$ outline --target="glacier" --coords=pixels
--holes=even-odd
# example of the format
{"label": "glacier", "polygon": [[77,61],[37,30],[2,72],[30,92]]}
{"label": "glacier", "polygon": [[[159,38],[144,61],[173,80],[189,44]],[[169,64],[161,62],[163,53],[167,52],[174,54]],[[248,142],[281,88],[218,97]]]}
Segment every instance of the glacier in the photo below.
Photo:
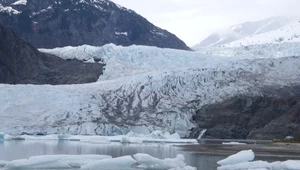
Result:
{"label": "glacier", "polygon": [[299,84],[300,71],[300,57],[292,57],[250,59],[230,58],[200,54],[200,53],[168,49],[162,49],[154,47],[138,46],[123,47],[111,44],[101,47],[85,46],[57,48],[50,50],[40,48],[40,51],[54,54],[65,59],[75,58],[88,62],[100,62],[106,64],[104,73],[97,82],[88,84],[50,86],[52,85],[14,85],[0,84],[0,119],[8,121],[0,123],[0,131],[17,135],[22,133],[35,134],[59,134],[82,135],[123,135],[128,133],[141,131],[147,134],[159,130],[171,133],[177,133],[182,137],[188,137],[191,129],[195,126],[192,119],[196,111],[204,105],[219,102],[239,94],[260,95],[260,89],[275,86],[281,87]]}

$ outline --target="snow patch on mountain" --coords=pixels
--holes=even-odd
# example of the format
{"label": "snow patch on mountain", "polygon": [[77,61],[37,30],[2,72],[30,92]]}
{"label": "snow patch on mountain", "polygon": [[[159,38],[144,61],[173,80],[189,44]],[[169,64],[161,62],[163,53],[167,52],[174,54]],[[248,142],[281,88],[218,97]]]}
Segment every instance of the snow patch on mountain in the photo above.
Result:
{"label": "snow patch on mountain", "polygon": [[27,5],[27,0],[19,0],[15,2],[10,5]]}
{"label": "snow patch on mountain", "polygon": [[4,12],[10,14],[8,15],[16,14],[20,14],[21,12],[9,6],[3,6],[1,3],[0,6],[0,12]]}

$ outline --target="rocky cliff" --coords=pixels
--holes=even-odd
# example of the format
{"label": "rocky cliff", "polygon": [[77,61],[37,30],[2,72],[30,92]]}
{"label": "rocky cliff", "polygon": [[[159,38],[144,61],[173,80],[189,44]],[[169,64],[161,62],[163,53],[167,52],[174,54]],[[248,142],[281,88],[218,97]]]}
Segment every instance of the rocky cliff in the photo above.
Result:
{"label": "rocky cliff", "polygon": [[134,44],[140,45],[155,46],[165,48],[170,48],[190,50],[185,43],[169,32],[155,26],[144,18],[133,11],[120,6],[108,0],[20,0],[0,0],[0,21],[17,32],[21,37],[38,48],[50,48],[66,46],[76,46],[85,44],[99,46],[110,43],[127,46]]}
{"label": "rocky cliff", "polygon": [[41,53],[31,45],[21,39],[11,30],[6,28],[0,24],[0,83],[19,84],[72,84],[93,82],[97,81],[103,70],[103,64],[94,63],[94,64],[85,63],[76,59],[64,60],[55,56],[47,54]]}
{"label": "rocky cliff", "polygon": [[231,139],[282,139],[288,136],[296,136],[300,131],[300,86],[294,86],[292,87],[287,87],[277,88],[273,87],[263,89],[259,95],[238,95],[222,102],[204,106],[199,110],[197,112],[194,119],[198,125],[198,129],[208,129],[203,137],[206,138]]}

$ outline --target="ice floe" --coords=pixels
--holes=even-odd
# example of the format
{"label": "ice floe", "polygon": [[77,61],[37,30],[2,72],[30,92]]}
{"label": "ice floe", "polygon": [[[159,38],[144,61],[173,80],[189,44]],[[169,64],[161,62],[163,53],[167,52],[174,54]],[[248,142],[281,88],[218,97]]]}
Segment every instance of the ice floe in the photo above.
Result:
{"label": "ice floe", "polygon": [[105,159],[111,158],[111,156],[105,155],[46,155],[42,156],[37,156],[31,157],[28,159],[13,160],[13,161],[7,163],[5,166],[6,169],[64,169],[79,168],[84,165],[95,162],[100,160]]}
{"label": "ice floe", "polygon": [[137,167],[144,169],[149,169],[147,170],[154,169],[152,170],[163,169],[182,169],[187,166],[186,165],[184,161],[184,156],[180,154],[175,158],[171,159],[172,158],[160,159],[156,158],[146,154],[139,153],[139,154],[132,155],[138,163],[140,165]]}
{"label": "ice floe", "polygon": [[269,162],[259,160],[257,161],[251,161],[253,160],[255,155],[254,154],[252,150],[246,150],[238,153],[218,162],[219,165],[222,165],[217,169],[220,170],[299,170],[300,168],[300,161],[298,160],[289,160],[282,162],[278,161],[269,163]]}
{"label": "ice floe", "polygon": [[4,167],[6,169],[71,169],[94,170],[124,170],[135,169],[140,168],[150,170],[150,169],[169,170],[196,170],[196,168],[187,165],[184,161],[185,159],[183,155],[179,155],[175,158],[159,159],[146,154],[136,154],[132,156],[129,155],[115,158],[107,155],[51,155],[37,156],[31,157],[27,159],[14,160],[10,162],[4,161],[0,161],[0,167]]}
{"label": "ice floe", "polygon": [[120,157],[111,159],[106,159],[94,162],[95,163],[88,164],[81,167],[81,169],[86,170],[126,170],[131,169],[134,163],[137,161],[130,156],[122,156],[124,157]]}
{"label": "ice floe", "polygon": [[254,160],[254,158],[255,156],[253,151],[251,150],[243,150],[245,151],[241,151],[235,154],[230,156],[227,158],[217,162],[218,164],[223,166],[224,165],[229,165],[241,163],[248,162]]}

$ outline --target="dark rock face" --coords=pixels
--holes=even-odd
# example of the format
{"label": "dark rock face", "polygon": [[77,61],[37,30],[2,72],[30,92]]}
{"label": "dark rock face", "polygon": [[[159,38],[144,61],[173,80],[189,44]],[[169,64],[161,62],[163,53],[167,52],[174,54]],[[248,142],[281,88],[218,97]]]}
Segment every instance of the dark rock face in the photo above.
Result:
{"label": "dark rock face", "polygon": [[11,30],[6,28],[0,24],[0,83],[17,84],[71,84],[84,83],[95,82],[102,73],[103,71],[103,64],[89,64],[76,60],[64,60],[55,56],[41,53],[31,45],[22,40]]}
{"label": "dark rock face", "polygon": [[199,132],[202,129],[208,129],[203,137],[206,138],[229,139],[282,139],[288,136],[293,136],[300,132],[300,86],[296,86],[294,87],[287,87],[279,89],[271,88],[262,90],[261,96],[252,96],[240,95],[220,103],[205,106],[198,110],[194,118],[199,127],[194,130]]}
{"label": "dark rock face", "polygon": [[0,3],[4,6],[10,6],[20,12],[19,14],[14,14],[6,12],[0,12],[0,22],[16,31],[21,37],[38,48],[50,48],[66,46],[77,46],[85,44],[99,46],[110,43],[127,46],[134,44],[140,45],[157,46],[157,47],[190,50],[185,43],[172,34],[165,30],[158,28],[133,11],[119,6],[108,0],[27,0],[27,5],[12,5],[18,0],[0,0]]}

